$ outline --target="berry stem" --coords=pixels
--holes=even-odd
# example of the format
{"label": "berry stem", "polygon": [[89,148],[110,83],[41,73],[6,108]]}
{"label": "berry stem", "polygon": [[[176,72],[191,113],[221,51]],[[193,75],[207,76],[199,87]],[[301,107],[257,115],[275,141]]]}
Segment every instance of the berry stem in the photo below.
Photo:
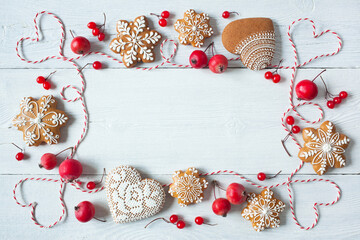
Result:
{"label": "berry stem", "polygon": [[92,217],[96,220],[102,222],[106,222],[106,220],[105,219],[101,219],[94,217]]}
{"label": "berry stem", "polygon": [[69,147],[65,149],[54,155],[57,156],[62,153],[66,151],[67,150],[71,149],[71,153],[73,153],[73,147]]}
{"label": "berry stem", "polygon": [[56,71],[51,72],[45,79],[46,80],[58,70],[54,70]]}
{"label": "berry stem", "polygon": [[326,71],[326,69],[325,69],[322,71],[316,76],[315,77],[312,81],[313,83],[315,81],[317,77],[319,77],[322,73]]}
{"label": "berry stem", "polygon": [[102,32],[106,31],[105,30],[106,19],[106,15],[107,14],[103,13],[104,19],[104,21],[102,25],[100,25],[99,29],[103,28]]}
{"label": "berry stem", "polygon": [[0,145],[10,144],[16,146],[14,147],[18,148],[23,154],[25,150],[17,145],[17,144],[10,142],[12,143],[0,143]]}
{"label": "berry stem", "polygon": [[204,51],[205,52],[210,48],[208,47],[212,46],[212,55],[214,55],[213,47],[214,43],[215,42],[211,42],[206,48]]}
{"label": "berry stem", "polygon": [[106,174],[106,170],[105,167],[103,170],[103,174],[100,181],[95,184],[99,184],[102,183],[103,179]]}
{"label": "berry stem", "polygon": [[80,73],[80,71],[81,73],[83,69],[90,64],[92,63],[88,63],[84,65],[78,72],[79,75]]}
{"label": "berry stem", "polygon": [[214,224],[208,223],[202,223],[205,225],[214,226],[219,225],[215,223]]}
{"label": "berry stem", "polygon": [[279,63],[276,68],[276,69],[273,73],[273,74],[278,72],[278,71],[281,66],[281,62],[282,64],[283,60],[282,58],[279,62]]}
{"label": "berry stem", "polygon": [[267,178],[267,179],[271,179],[274,178],[279,175],[282,171],[281,169],[280,171],[273,176]]}
{"label": "berry stem", "polygon": [[157,14],[153,13],[150,13],[150,15],[152,15],[156,16],[160,19],[161,16]]}
{"label": "berry stem", "polygon": [[149,222],[144,228],[147,228],[149,225],[158,220],[161,219],[167,223],[172,223],[166,219],[162,217],[157,217],[159,218],[156,218]]}
{"label": "berry stem", "polygon": [[239,15],[239,13],[234,11],[233,12],[229,12],[229,14],[233,14],[234,13],[238,15]]}
{"label": "berry stem", "polygon": [[73,33],[72,30],[69,30],[72,37],[75,38]]}
{"label": "berry stem", "polygon": [[320,78],[324,85],[326,93],[325,95],[325,99],[328,100],[330,100],[327,98],[331,98],[330,99],[335,97],[335,95],[330,93],[328,90],[327,86],[325,82],[322,77],[321,75]]}

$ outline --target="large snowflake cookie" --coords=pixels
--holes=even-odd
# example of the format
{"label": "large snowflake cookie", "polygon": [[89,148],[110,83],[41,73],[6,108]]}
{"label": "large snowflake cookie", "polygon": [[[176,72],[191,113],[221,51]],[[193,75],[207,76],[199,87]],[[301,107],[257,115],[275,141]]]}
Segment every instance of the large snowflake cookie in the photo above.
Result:
{"label": "large snowflake cookie", "polygon": [[175,30],[179,33],[179,40],[181,44],[187,45],[191,44],[195,47],[200,47],[203,45],[205,38],[212,36],[213,30],[209,23],[210,19],[208,14],[202,13],[198,14],[192,9],[185,11],[183,19],[179,19],[175,22],[174,26]]}
{"label": "large snowflake cookie", "polygon": [[154,50],[154,46],[158,44],[162,37],[157,31],[151,30],[148,26],[147,20],[145,16],[138,16],[133,22],[129,22],[124,20],[118,20],[116,28],[118,33],[116,38],[113,39],[110,44],[110,48],[112,51],[121,55],[124,64],[127,68],[131,68],[141,61],[145,63],[152,62],[155,60]]}
{"label": "large snowflake cookie", "polygon": [[329,167],[341,168],[341,167],[345,166],[345,158],[344,154],[347,147],[350,141],[350,139],[346,136],[337,132],[334,124],[329,121],[325,121],[318,129],[310,128],[305,128],[302,132],[303,138],[305,142],[303,147],[299,150],[298,156],[302,161],[307,162],[311,162],[315,171],[319,175],[323,175],[327,171]]}
{"label": "large snowflake cookie", "polygon": [[257,194],[253,193],[249,194],[247,200],[247,205],[242,212],[242,216],[246,219],[252,222],[252,225],[255,230],[259,232],[267,228],[274,228],[279,227],[280,221],[279,214],[285,209],[285,204],[281,201],[273,197],[273,192],[268,189],[264,189],[261,194]]}
{"label": "large snowflake cookie", "polygon": [[123,223],[135,221],[150,217],[158,213],[162,208],[165,202],[165,192],[161,184],[155,180],[151,179],[142,179],[139,172],[134,168],[130,166],[119,166],[111,171],[107,176],[106,181],[106,188],[108,204],[113,218],[114,222],[119,223]]}
{"label": "large snowflake cookie", "polygon": [[180,171],[182,170],[176,171],[173,175],[173,182],[169,188],[169,192],[172,197],[178,198],[178,202],[180,206],[186,206],[192,203],[198,203],[202,201],[204,196],[203,193],[207,187],[208,183],[205,178],[200,178],[199,171],[192,167],[188,168],[186,172]]}
{"label": "large snowflake cookie", "polygon": [[43,96],[38,100],[28,97],[23,98],[20,105],[20,112],[13,120],[13,125],[19,130],[23,132],[23,136],[25,143],[29,146],[37,146],[44,142],[51,144],[56,144],[59,142],[60,134],[60,127],[64,126],[68,119],[67,115],[62,111],[56,109],[56,101],[52,95]]}

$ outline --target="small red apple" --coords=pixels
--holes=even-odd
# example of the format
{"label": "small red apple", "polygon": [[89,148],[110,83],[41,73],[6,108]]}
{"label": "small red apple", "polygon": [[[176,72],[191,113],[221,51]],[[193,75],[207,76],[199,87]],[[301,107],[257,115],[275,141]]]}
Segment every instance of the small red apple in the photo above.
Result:
{"label": "small red apple", "polygon": [[216,199],[215,199],[212,205],[212,209],[215,214],[218,215],[225,217],[226,217],[227,213],[231,210],[231,205],[228,199],[222,198],[218,198]]}
{"label": "small red apple", "polygon": [[80,36],[74,37],[71,43],[71,49],[74,53],[82,55],[87,53],[90,51],[91,45],[88,39],[84,37]]}
{"label": "small red apple", "polygon": [[82,165],[81,164],[78,160],[72,159],[67,159],[61,163],[59,167],[59,173],[60,175],[63,179],[71,181],[76,179],[80,177],[82,173],[83,169]]}
{"label": "small red apple", "polygon": [[246,201],[247,196],[245,191],[245,187],[242,185],[238,183],[232,183],[227,187],[226,192],[226,196],[230,203],[233,204],[237,205],[242,203]]}
{"label": "small red apple", "polygon": [[224,55],[218,54],[212,57],[209,62],[209,68],[212,72],[217,73],[222,73],[227,70],[228,64],[228,60]]}
{"label": "small red apple", "polygon": [[318,94],[318,88],[316,84],[313,81],[309,80],[302,80],[296,85],[295,89],[297,97],[302,100],[306,100],[308,101],[314,99]]}
{"label": "small red apple", "polygon": [[198,69],[202,68],[206,66],[208,62],[208,60],[207,56],[204,51],[200,50],[196,50],[192,52],[189,58],[189,60],[190,64],[193,68]]}
{"label": "small red apple", "polygon": [[95,212],[95,208],[93,204],[91,202],[87,201],[82,201],[84,202],[80,202],[75,208],[75,216],[77,219],[79,221],[84,223],[89,221],[94,218]]}

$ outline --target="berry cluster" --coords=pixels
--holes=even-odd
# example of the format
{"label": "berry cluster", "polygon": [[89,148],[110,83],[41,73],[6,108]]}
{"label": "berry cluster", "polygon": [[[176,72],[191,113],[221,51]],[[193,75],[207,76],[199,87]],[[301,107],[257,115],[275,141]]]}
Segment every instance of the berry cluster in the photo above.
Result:
{"label": "berry cluster", "polygon": [[36,81],[38,84],[42,84],[44,89],[47,90],[49,90],[51,88],[51,84],[48,80],[50,76],[56,72],[55,70],[54,72],[50,73],[46,78],[42,76],[38,76],[36,80]]}
{"label": "berry cluster", "polygon": [[264,77],[268,80],[273,79],[271,80],[275,83],[279,83],[281,79],[281,77],[278,73],[278,71],[280,67],[281,63],[284,60],[280,60],[280,61],[275,71],[272,72],[270,71],[265,72]]}
{"label": "berry cluster", "polygon": [[295,125],[294,126],[295,120],[293,116],[287,116],[285,120],[286,124],[290,126],[291,126],[291,128],[290,132],[286,135],[284,139],[281,140],[281,142],[286,152],[290,157],[291,155],[287,149],[285,145],[285,143],[291,134],[298,134],[301,130],[301,128],[299,126]]}
{"label": "berry cluster", "polygon": [[[212,42],[204,51],[200,50],[196,50],[192,52],[189,58],[190,65],[194,68],[197,69],[203,68],[208,65],[210,70],[214,73],[222,73],[226,71],[228,66],[228,60],[225,56],[220,54],[214,55],[214,43]],[[205,52],[210,48],[211,46],[212,51],[212,55],[213,55],[208,62],[208,58]]]}
{"label": "berry cluster", "polygon": [[156,14],[154,13],[150,13],[150,15],[153,15],[158,17],[159,19],[158,24],[162,27],[168,26],[167,25],[167,21],[166,19],[170,17],[170,15],[169,11],[166,11],[166,10],[162,12],[161,15]]}
{"label": "berry cluster", "polygon": [[105,38],[105,30],[106,16],[104,12],[104,20],[103,24],[99,25],[98,25],[94,22],[89,22],[87,25],[88,28],[93,30],[92,31],[93,36],[97,36],[99,41],[103,41]]}
{"label": "berry cluster", "polygon": [[233,12],[225,11],[222,13],[222,17],[225,19],[229,18],[231,14],[235,14],[239,15],[239,13],[237,12]]}
{"label": "berry cluster", "polygon": [[[174,214],[169,217],[169,220],[166,219],[162,217],[157,218],[148,223],[144,228],[146,228],[151,224],[156,221],[161,219],[162,220],[166,222],[166,223],[170,223],[176,225],[178,229],[182,229],[185,228],[186,224],[185,221],[179,219],[178,215]],[[194,221],[197,225],[201,225],[203,224],[213,226],[217,224],[212,224],[206,223],[204,222],[204,218],[200,216],[197,216]]]}
{"label": "berry cluster", "polygon": [[[342,100],[347,98],[348,94],[346,91],[341,91],[338,96],[334,97],[330,100],[327,99],[327,104],[328,108],[333,109],[335,106],[336,105],[340,104],[342,101]],[[328,94],[330,94],[329,92]]]}

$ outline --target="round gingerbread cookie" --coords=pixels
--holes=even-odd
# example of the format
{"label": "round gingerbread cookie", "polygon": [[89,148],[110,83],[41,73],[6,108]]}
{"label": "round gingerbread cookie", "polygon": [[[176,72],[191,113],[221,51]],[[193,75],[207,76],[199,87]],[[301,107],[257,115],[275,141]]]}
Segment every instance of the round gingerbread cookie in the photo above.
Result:
{"label": "round gingerbread cookie", "polygon": [[275,34],[272,20],[268,18],[246,18],[242,19],[236,20],[228,24],[223,31],[222,36],[222,41],[225,48],[231,53],[239,55],[241,60],[246,67],[252,70],[260,70],[265,68],[271,64],[275,50]]}

